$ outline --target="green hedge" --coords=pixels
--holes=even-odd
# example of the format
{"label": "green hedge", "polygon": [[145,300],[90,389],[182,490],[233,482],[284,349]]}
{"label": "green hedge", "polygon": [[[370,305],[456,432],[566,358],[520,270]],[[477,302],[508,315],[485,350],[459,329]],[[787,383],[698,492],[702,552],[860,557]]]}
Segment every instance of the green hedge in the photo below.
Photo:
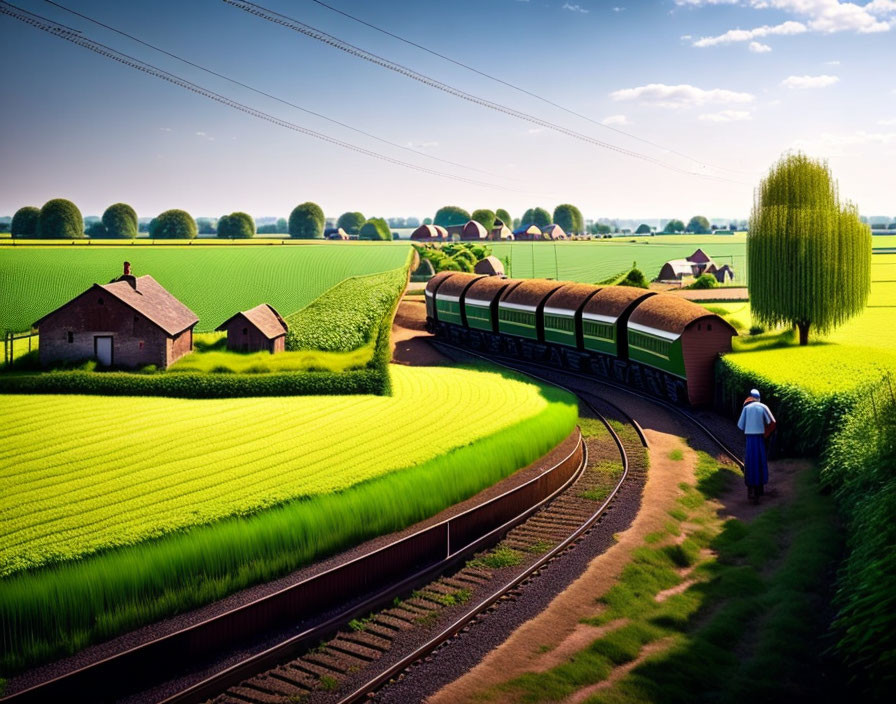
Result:
{"label": "green hedge", "polygon": [[893,547],[896,543],[896,426],[896,396],[890,382],[886,381],[861,396],[853,409],[843,421],[841,429],[831,439],[823,462],[822,479],[834,489],[846,533],[847,553],[839,573],[835,598],[837,613],[834,626],[838,641],[836,648],[853,675],[856,688],[870,700],[885,700],[886,693],[896,690],[896,552]]}
{"label": "green hedge", "polygon": [[258,374],[192,373],[163,373],[145,374],[125,372],[101,372],[81,370],[22,373],[10,372],[0,375],[0,394],[46,394],[53,393],[122,396],[165,396],[185,398],[218,398],[252,396],[384,394],[388,391],[388,375],[377,367],[345,372],[301,372]]}
{"label": "green hedge", "polygon": [[716,382],[720,398],[716,400],[730,416],[737,418],[744,400],[750,389],[758,387],[762,389],[763,402],[769,406],[777,420],[777,439],[779,449],[786,453],[814,456],[820,455],[825,448],[825,442],[842,424],[844,419],[856,403],[859,391],[834,393],[818,396],[796,386],[780,383],[751,371],[745,371],[724,356],[716,362]]}

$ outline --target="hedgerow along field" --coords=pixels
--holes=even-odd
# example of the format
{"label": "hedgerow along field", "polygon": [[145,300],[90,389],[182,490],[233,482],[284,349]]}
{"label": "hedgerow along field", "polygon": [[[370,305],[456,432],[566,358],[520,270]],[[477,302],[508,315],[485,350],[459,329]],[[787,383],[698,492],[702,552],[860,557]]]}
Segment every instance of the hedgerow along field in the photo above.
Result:
{"label": "hedgerow along field", "polygon": [[200,319],[196,331],[210,331],[236,312],[264,303],[272,304],[284,317],[296,312],[336,284],[349,277],[381,272],[403,266],[409,246],[342,244],[321,245],[233,247],[195,246],[0,247],[0,330],[27,331],[34,321],[77,295],[94,283],[106,283],[121,274],[123,260],[129,260],[137,277],[148,273],[195,312]]}
{"label": "hedgerow along field", "polygon": [[[361,396],[207,400],[155,398],[106,398],[101,405],[88,396],[6,396],[0,414],[0,575],[0,666],[5,674],[140,625],[219,598],[239,588],[274,577],[364,539],[401,528],[468,497],[544,454],[570,433],[577,419],[576,401],[566,393],[506,374],[461,369],[392,367],[393,397]],[[439,399],[440,421],[407,432],[407,421],[434,402]],[[110,423],[109,418],[129,418],[128,424]]]}

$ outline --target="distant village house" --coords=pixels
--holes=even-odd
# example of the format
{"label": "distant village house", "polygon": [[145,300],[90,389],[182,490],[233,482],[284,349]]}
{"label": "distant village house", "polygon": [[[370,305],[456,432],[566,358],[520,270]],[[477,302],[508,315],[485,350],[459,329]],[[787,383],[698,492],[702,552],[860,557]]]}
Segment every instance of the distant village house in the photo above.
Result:
{"label": "distant village house", "polygon": [[657,281],[664,282],[681,282],[687,279],[698,277],[703,274],[712,274],[721,283],[728,283],[734,279],[734,270],[727,264],[720,267],[700,248],[687,258],[667,261],[660,270]]}
{"label": "distant village house", "polygon": [[123,275],[109,284],[97,284],[32,324],[40,333],[39,358],[42,365],[95,359],[100,366],[133,368],[149,365],[166,368],[192,350],[193,329],[199,319],[193,312],[148,275],[137,277],[131,274],[129,262],[124,262]]}

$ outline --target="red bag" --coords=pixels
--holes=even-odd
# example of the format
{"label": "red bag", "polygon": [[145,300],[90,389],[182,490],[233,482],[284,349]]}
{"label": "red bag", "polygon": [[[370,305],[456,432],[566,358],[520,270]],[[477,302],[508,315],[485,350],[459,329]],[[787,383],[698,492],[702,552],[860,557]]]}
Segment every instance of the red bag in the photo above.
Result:
{"label": "red bag", "polygon": [[764,436],[766,439],[770,437],[771,434],[775,431],[776,427],[776,421],[772,421],[765,425]]}

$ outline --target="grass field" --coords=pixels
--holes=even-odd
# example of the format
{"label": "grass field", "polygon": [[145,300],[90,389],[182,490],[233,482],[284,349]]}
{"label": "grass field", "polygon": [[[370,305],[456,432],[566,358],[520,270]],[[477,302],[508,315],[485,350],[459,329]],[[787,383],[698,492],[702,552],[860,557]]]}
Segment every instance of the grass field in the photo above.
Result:
{"label": "grass field", "polygon": [[270,303],[284,316],[296,312],[331,287],[348,277],[380,272],[402,266],[407,256],[408,246],[351,244],[251,247],[114,247],[0,247],[0,330],[28,330],[33,322],[95,283],[106,283],[121,274],[123,260],[129,260],[136,275],[150,274],[199,316],[197,331],[211,330],[234,313],[262,303]]}
{"label": "grass field", "polygon": [[489,243],[493,254],[503,261],[510,259],[508,274],[520,278],[545,277],[591,283],[595,283],[630,269],[634,260],[649,280],[655,278],[666,261],[686,257],[700,246],[719,264],[731,264],[738,278],[734,282],[743,285],[746,276],[745,255],[745,238],[741,235],[712,237],[684,236],[665,236],[557,243],[539,242]]}
{"label": "grass field", "polygon": [[[198,401],[161,398],[106,398],[101,405],[88,396],[5,396],[0,421],[0,669],[8,671],[223,596],[239,588],[274,577],[358,541],[411,524],[469,496],[543,455],[571,431],[577,419],[576,402],[563,391],[538,386],[507,374],[448,368],[392,368],[394,396],[256,398]],[[407,419],[438,403],[439,423],[421,424],[408,433]]]}

